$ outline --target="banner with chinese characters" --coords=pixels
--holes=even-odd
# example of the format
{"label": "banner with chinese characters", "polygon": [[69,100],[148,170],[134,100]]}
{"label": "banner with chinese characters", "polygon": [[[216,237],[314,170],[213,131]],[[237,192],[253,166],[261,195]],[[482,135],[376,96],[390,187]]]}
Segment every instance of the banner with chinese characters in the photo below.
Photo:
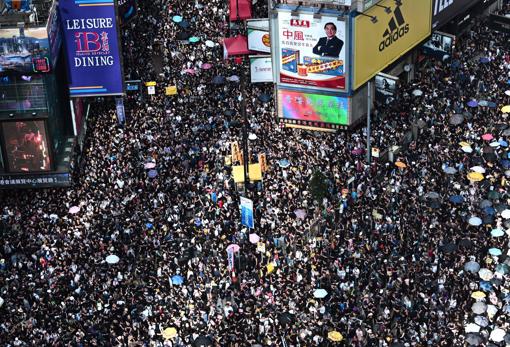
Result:
{"label": "banner with chinese characters", "polygon": [[272,42],[273,52],[277,70],[278,83],[316,89],[326,89],[345,92],[348,87],[348,67],[347,56],[348,39],[346,22],[337,15],[321,14],[321,18],[314,18],[313,12],[300,12],[296,15],[287,10],[279,9],[277,18],[274,22],[276,36]]}
{"label": "banner with chinese characters", "polygon": [[71,97],[82,96],[92,96],[119,95],[123,94],[123,78],[120,55],[115,6],[114,0],[61,0],[59,4],[59,11],[61,18],[69,70],[70,83],[69,88]]}
{"label": "banner with chinese characters", "polygon": [[349,99],[344,97],[290,90],[278,89],[278,116],[282,122],[291,127],[320,128],[333,131],[339,129],[346,129],[350,124],[350,114]]}

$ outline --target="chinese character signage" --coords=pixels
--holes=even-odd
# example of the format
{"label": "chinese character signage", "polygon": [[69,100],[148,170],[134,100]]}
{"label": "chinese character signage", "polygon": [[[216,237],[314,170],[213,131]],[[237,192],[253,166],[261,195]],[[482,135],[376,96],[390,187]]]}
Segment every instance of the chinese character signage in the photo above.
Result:
{"label": "chinese character signage", "polygon": [[291,12],[285,11],[278,11],[278,18],[276,22],[277,41],[274,46],[279,78],[279,83],[308,87],[334,90],[339,91],[346,91],[347,85],[347,69],[346,52],[348,46],[346,36],[346,24],[343,20],[339,20],[337,16],[329,16],[324,14],[319,18],[314,18],[312,12],[300,13],[296,16],[291,16]]}
{"label": "chinese character signage", "polygon": [[27,75],[49,71],[48,63],[49,61],[49,45],[47,33],[45,27],[37,27],[33,28],[18,28],[0,29],[0,47],[2,47],[2,52],[0,52],[0,74],[4,75],[9,74],[18,74]]}
{"label": "chinese character signage", "polygon": [[62,0],[59,4],[59,12],[61,17],[70,74],[70,97],[85,96],[114,95],[123,94],[123,81],[121,63],[119,51],[119,41],[117,35],[117,27],[114,0]]}
{"label": "chinese character signage", "polygon": [[329,95],[316,94],[304,92],[278,89],[278,116],[284,122],[291,125],[330,129],[332,130],[342,128],[349,126],[349,99],[344,97]]}
{"label": "chinese character signage", "polygon": [[43,173],[39,174],[32,174],[0,175],[0,189],[36,188],[55,187],[67,187],[71,185],[71,177],[69,173]]}
{"label": "chinese character signage", "polygon": [[253,205],[253,201],[247,198],[243,197],[240,198],[241,202],[240,204],[241,212],[241,224],[251,229],[255,228],[254,227],[254,222]]}

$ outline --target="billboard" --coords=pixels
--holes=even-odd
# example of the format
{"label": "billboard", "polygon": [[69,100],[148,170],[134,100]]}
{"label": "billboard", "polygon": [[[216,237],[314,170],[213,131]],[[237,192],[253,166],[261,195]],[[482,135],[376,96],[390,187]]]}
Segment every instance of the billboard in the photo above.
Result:
{"label": "billboard", "polygon": [[5,121],[1,123],[2,136],[3,136],[7,158],[7,163],[8,171],[13,173],[49,171],[51,170],[47,133],[44,120],[17,120],[15,121]]}
{"label": "billboard", "polygon": [[33,28],[18,28],[0,29],[0,45],[1,49],[0,56],[0,74],[4,75],[9,74],[18,74],[27,75],[36,73],[49,72],[49,45],[47,32],[45,27],[37,27]]}
{"label": "billboard", "polygon": [[62,41],[61,25],[59,15],[58,15],[56,2],[53,2],[52,6],[50,10],[46,29],[49,43],[49,48],[51,59],[51,66],[55,67],[58,57]]}
{"label": "billboard", "polygon": [[322,128],[326,130],[335,130],[341,128],[347,128],[350,124],[349,120],[350,114],[349,99],[345,97],[313,93],[292,90],[278,89],[278,118],[288,125],[296,127],[305,127]]}
{"label": "billboard", "polygon": [[59,2],[59,12],[61,18],[68,62],[70,81],[70,97],[85,96],[119,95],[123,94],[123,79],[119,49],[119,43],[114,2],[113,0],[64,0]]}
{"label": "billboard", "polygon": [[456,16],[463,13],[467,10],[472,6],[478,2],[478,0],[433,0],[433,7],[432,28],[440,27],[447,23],[451,20]]}
{"label": "billboard", "polygon": [[338,91],[346,91],[348,73],[347,68],[346,53],[348,45],[347,38],[346,22],[335,15],[322,14],[320,18],[315,18],[312,12],[300,12],[296,15],[292,15],[290,11],[278,10],[275,22],[275,30],[276,36],[272,41],[277,72],[278,83],[316,89],[326,89]]}
{"label": "billboard", "polygon": [[432,0],[410,0],[402,1],[399,6],[392,0],[382,0],[379,5],[391,8],[391,13],[386,13],[385,8],[374,6],[364,13],[368,16],[357,15],[354,20],[354,69],[353,88],[357,89],[375,75],[430,35],[431,27]]}
{"label": "billboard", "polygon": [[422,46],[422,50],[425,54],[433,56],[444,61],[452,56],[455,42],[455,36],[437,31],[432,34],[431,39]]}
{"label": "billboard", "polygon": [[271,56],[250,56],[250,74],[252,83],[267,82],[273,82],[272,60]]}
{"label": "billboard", "polygon": [[247,20],[248,44],[248,50],[266,53],[271,53],[270,42],[269,27],[269,23],[268,18],[264,20]]}
{"label": "billboard", "polygon": [[397,89],[398,77],[397,77],[382,73],[380,73],[375,76],[375,100],[382,104],[387,104],[391,103],[394,99]]}
{"label": "billboard", "polygon": [[137,1],[135,0],[118,0],[118,11],[121,25],[125,25],[130,20],[136,16],[137,12]]}

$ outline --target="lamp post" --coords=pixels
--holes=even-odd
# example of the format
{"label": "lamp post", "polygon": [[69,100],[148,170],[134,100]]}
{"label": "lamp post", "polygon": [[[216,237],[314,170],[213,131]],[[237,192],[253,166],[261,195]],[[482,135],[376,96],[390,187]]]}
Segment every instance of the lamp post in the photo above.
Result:
{"label": "lamp post", "polygon": [[368,90],[368,93],[367,100],[368,98],[367,105],[367,152],[366,156],[368,165],[370,166],[371,164],[371,101],[372,103],[371,96],[371,82],[369,81],[367,86]]}

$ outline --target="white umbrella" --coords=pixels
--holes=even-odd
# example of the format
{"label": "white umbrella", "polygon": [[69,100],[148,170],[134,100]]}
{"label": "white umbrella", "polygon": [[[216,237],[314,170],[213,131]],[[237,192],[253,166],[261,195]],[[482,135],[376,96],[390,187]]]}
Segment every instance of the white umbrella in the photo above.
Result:
{"label": "white umbrella", "polygon": [[480,264],[474,261],[468,261],[464,266],[464,270],[470,272],[475,273],[479,271],[480,269]]}
{"label": "white umbrella", "polygon": [[473,149],[469,146],[464,146],[460,149],[466,153],[472,153],[473,151]]}
{"label": "white umbrella", "polygon": [[494,147],[495,148],[500,146],[501,145],[498,141],[494,141],[489,144],[490,147]]}
{"label": "white umbrella", "polygon": [[485,281],[490,281],[494,276],[494,275],[492,271],[486,268],[483,268],[479,270],[479,274],[480,278],[484,280]]}
{"label": "white umbrella", "polygon": [[0,297],[0,307],[3,305],[4,301],[4,299]]}
{"label": "white umbrella", "polygon": [[469,219],[468,223],[473,226],[478,226],[482,224],[482,220],[478,217],[474,216]]}
{"label": "white umbrella", "polygon": [[469,169],[475,172],[482,173],[482,174],[486,172],[486,171],[483,167],[479,166],[475,166]]}
{"label": "white umbrella", "polygon": [[488,326],[489,322],[487,317],[483,316],[476,316],[474,319],[476,324],[482,327],[484,327]]}
{"label": "white umbrella", "polygon": [[120,259],[119,258],[117,255],[110,255],[106,257],[106,262],[109,264],[114,264],[118,263]]}
{"label": "white umbrella", "polygon": [[497,313],[498,309],[495,305],[489,304],[487,307],[487,313],[489,317],[491,317],[495,315]]}
{"label": "white umbrella", "polygon": [[210,48],[214,47],[215,43],[213,41],[209,40],[207,40],[206,42],[205,40],[205,45]]}
{"label": "white umbrella", "polygon": [[505,219],[509,219],[510,217],[510,209],[506,209],[501,212],[501,217]]}
{"label": "white umbrella", "polygon": [[70,215],[71,214],[75,214],[79,212],[80,211],[80,207],[76,206],[72,206],[69,210]]}
{"label": "white umbrella", "polygon": [[504,337],[506,334],[505,330],[504,330],[500,328],[497,328],[493,330],[490,335],[490,340],[494,341],[495,342],[499,342],[503,341]]}
{"label": "white umbrella", "polygon": [[414,90],[412,93],[414,96],[419,96],[423,95],[423,91],[419,89]]}
{"label": "white umbrella", "polygon": [[503,93],[505,93],[505,95],[510,96],[510,90],[507,90]]}
{"label": "white umbrella", "polygon": [[253,233],[251,234],[249,234],[249,239],[250,243],[255,244],[259,242],[260,238],[257,234]]}
{"label": "white umbrella", "polygon": [[471,308],[473,312],[477,314],[481,314],[487,311],[487,305],[484,303],[479,301],[479,302],[474,303]]}
{"label": "white umbrella", "polygon": [[473,332],[478,333],[480,330],[480,326],[474,323],[470,323],[466,325],[465,326],[465,331],[466,333]]}
{"label": "white umbrella", "polygon": [[314,297],[317,298],[322,298],[326,297],[328,293],[327,292],[325,289],[316,289],[313,294]]}

